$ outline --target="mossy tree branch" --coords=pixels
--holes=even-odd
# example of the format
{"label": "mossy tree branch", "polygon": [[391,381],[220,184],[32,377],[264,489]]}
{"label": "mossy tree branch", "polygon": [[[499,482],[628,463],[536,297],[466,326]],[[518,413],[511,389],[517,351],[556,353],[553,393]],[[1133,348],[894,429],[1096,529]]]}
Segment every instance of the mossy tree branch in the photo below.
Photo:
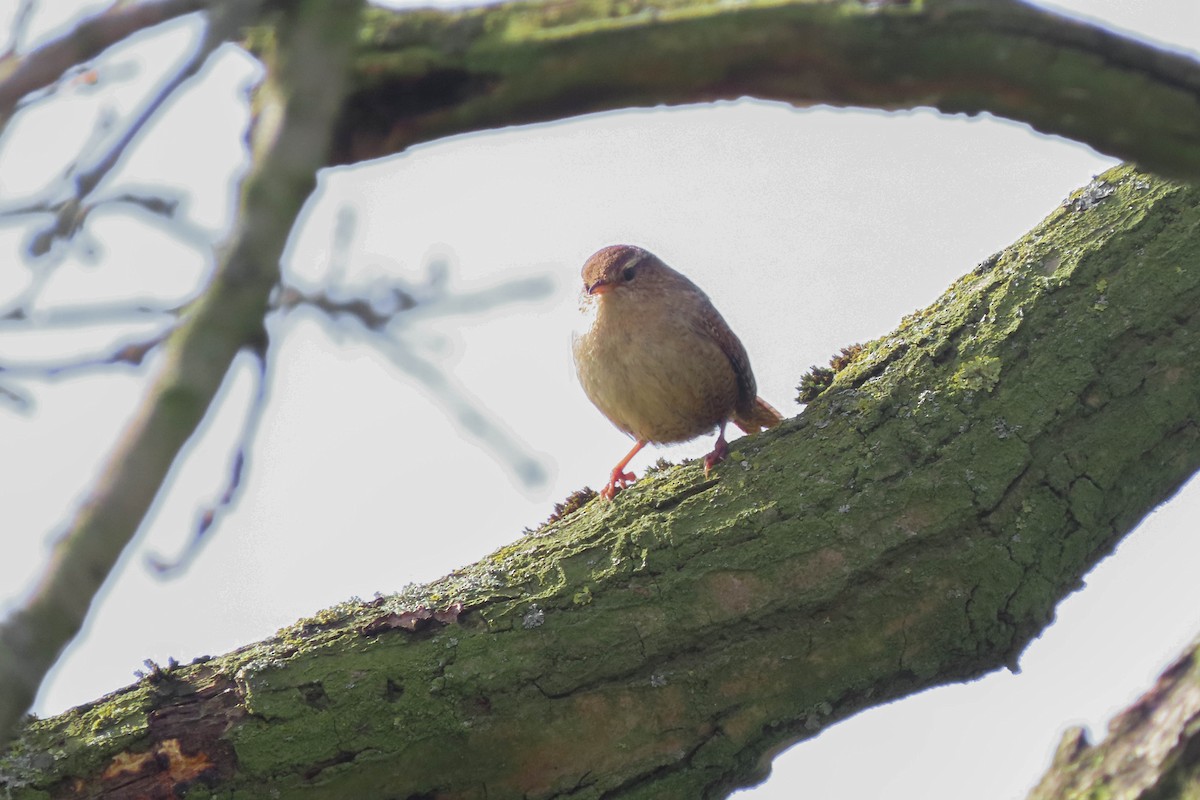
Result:
{"label": "mossy tree branch", "polygon": [[1091,145],[1098,150],[1175,179],[1200,179],[1200,64],[1085,23],[1073,21],[1014,0],[936,0],[866,3],[856,0],[750,0],[733,4],[714,0],[592,0],[564,2],[528,1],[466,10],[371,10],[363,31],[354,89],[343,108],[331,160],[339,164],[397,152],[415,143],[459,133],[626,107],[732,100],[747,96],[805,106],[820,104],[896,109],[931,107],[947,113],[991,113]]}
{"label": "mossy tree branch", "polygon": [[1063,736],[1050,770],[1030,795],[1028,800],[1088,800],[1101,797],[1116,800],[1166,800],[1170,798],[1194,798],[1200,796],[1200,642],[1196,642],[1160,676],[1155,686],[1110,722],[1107,738],[1100,744],[1093,746],[1082,728],[1071,728]]}
{"label": "mossy tree branch", "polygon": [[[951,289],[943,300],[861,354],[799,419],[743,447],[711,483],[689,468],[662,473],[608,506],[596,504],[412,597],[341,608],[222,659],[156,674],[134,688],[28,729],[5,763],[1,783],[14,797],[136,797],[202,782],[249,796],[717,796],[762,774],[771,751],[873,703],[1010,663],[1087,568],[1196,469],[1198,253],[1193,231],[1200,218],[1200,194],[1123,170]],[[1007,0],[953,0],[872,4],[827,0],[729,5],[661,0],[621,5],[596,2],[511,5],[463,12],[375,12],[362,31],[354,88],[344,101],[331,151],[314,128],[298,131],[303,147],[282,150],[278,184],[248,182],[243,230],[271,232],[233,252],[256,264],[217,280],[173,345],[200,360],[168,358],[161,403],[145,414],[114,459],[125,474],[162,476],[203,412],[236,349],[254,342],[265,306],[262,263],[274,269],[282,228],[312,186],[313,145],[335,163],[382,155],[444,135],[613,108],[754,96],[787,102],[998,113],[1188,181],[1200,176],[1200,80],[1195,63]],[[78,525],[118,532],[55,580],[71,589],[97,584],[154,495],[109,477]],[[91,595],[42,591],[43,602],[3,631],[6,656],[58,652],[29,645],[27,632],[71,633]],[[331,71],[319,58],[303,93],[286,93],[282,107],[305,110]],[[5,685],[30,684],[29,664],[8,661]],[[249,36],[259,53],[279,46],[274,32]]]}
{"label": "mossy tree branch", "polygon": [[657,473],[608,503],[598,501],[411,595],[336,608],[234,654],[157,674],[92,705],[31,725],[3,768],[14,797],[125,797],[120,787],[205,782],[213,793],[252,797],[717,797],[764,776],[772,753],[864,708],[934,685],[970,678],[1012,662],[1090,567],[1200,465],[1200,313],[1200,193],[1124,169],[1108,173],[1012,246],[959,280],[939,301],[861,351],[801,416],[762,436],[743,439],[710,481],[695,464]]}

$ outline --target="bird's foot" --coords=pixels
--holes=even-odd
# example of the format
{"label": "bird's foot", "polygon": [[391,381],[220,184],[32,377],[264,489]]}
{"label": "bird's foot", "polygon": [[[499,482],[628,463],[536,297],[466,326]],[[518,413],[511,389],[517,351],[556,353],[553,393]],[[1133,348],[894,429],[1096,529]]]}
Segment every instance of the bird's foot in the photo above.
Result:
{"label": "bird's foot", "polygon": [[608,500],[612,500],[616,495],[629,484],[636,480],[636,475],[631,472],[623,472],[619,466],[613,470],[611,474],[609,483],[600,492],[601,496]]}
{"label": "bird's foot", "polygon": [[726,458],[729,452],[727,444],[722,433],[716,441],[713,451],[706,455],[704,459],[704,467],[705,477],[707,477],[711,469]]}

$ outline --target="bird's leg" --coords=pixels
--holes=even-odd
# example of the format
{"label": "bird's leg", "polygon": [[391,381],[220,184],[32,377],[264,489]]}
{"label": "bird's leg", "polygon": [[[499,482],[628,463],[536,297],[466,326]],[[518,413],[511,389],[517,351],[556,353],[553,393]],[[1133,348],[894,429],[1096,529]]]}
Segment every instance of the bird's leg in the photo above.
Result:
{"label": "bird's leg", "polygon": [[725,459],[728,453],[728,447],[725,437],[725,428],[728,421],[722,421],[719,426],[719,434],[714,446],[713,451],[706,455],[704,459],[704,467],[706,478],[713,466]]}
{"label": "bird's leg", "polygon": [[632,472],[624,472],[624,469],[640,450],[646,445],[646,441],[639,440],[623,459],[612,470],[609,482],[600,494],[605,498],[609,500],[613,499],[618,492],[637,478]]}

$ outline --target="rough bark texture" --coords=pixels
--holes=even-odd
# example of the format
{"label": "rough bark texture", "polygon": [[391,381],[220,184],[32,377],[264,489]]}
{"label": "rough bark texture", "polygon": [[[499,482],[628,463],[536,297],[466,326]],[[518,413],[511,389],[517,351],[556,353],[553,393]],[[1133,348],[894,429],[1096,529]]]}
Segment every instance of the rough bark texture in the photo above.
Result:
{"label": "rough bark texture", "polygon": [[656,472],[609,503],[597,501],[437,583],[398,597],[330,609],[259,644],[210,661],[162,672],[84,708],[30,726],[4,763],[0,783],[14,798],[155,797],[192,785],[196,796],[287,798],[716,798],[765,776],[772,753],[862,709],[929,686],[966,679],[1010,663],[1051,618],[1055,606],[1140,518],[1174,491],[1200,464],[1196,419],[1200,411],[1200,194],[1120,167],[1081,191],[1022,240],[962,278],[933,306],[905,320],[895,333],[867,346],[803,414],[771,432],[742,440],[709,481],[696,464]]}
{"label": "rough bark texture", "polygon": [[989,113],[1030,124],[1037,130],[1069,137],[1168,177],[1193,180],[1200,177],[1200,63],[1010,0],[925,0],[921,2],[863,2],[859,0],[749,0],[733,3],[716,0],[535,0],[467,10],[372,10],[364,29],[354,88],[343,110],[330,160],[343,163],[399,152],[412,144],[454,134],[620,108],[755,97],[803,106],[822,104],[893,109],[932,107],[947,113]]}
{"label": "rough bark texture", "polygon": [[1196,643],[1160,677],[1156,685],[1133,705],[1110,723],[1108,737],[1098,746],[1091,746],[1083,729],[1074,727],[1064,734],[1050,771],[1030,795],[1028,800],[1086,800],[1090,798],[1105,798],[1109,800],[1193,800],[1200,797],[1200,643]]}

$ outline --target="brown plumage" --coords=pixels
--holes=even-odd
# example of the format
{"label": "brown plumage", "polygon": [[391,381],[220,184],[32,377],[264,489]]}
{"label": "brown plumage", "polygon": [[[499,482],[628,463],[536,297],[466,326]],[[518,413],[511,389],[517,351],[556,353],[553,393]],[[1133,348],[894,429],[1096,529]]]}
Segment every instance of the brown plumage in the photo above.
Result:
{"label": "brown plumage", "polygon": [[623,469],[646,443],[671,443],[689,440],[718,428],[719,434],[714,450],[705,457],[705,473],[728,453],[723,431],[730,420],[748,434],[781,422],[781,414],[756,395],[756,384],[744,347],[701,289],[648,251],[629,245],[613,245],[594,253],[583,266],[583,311],[591,316],[589,329],[573,342],[578,377],[591,402],[617,427],[638,442],[613,471],[602,494],[609,499],[635,477]]}

